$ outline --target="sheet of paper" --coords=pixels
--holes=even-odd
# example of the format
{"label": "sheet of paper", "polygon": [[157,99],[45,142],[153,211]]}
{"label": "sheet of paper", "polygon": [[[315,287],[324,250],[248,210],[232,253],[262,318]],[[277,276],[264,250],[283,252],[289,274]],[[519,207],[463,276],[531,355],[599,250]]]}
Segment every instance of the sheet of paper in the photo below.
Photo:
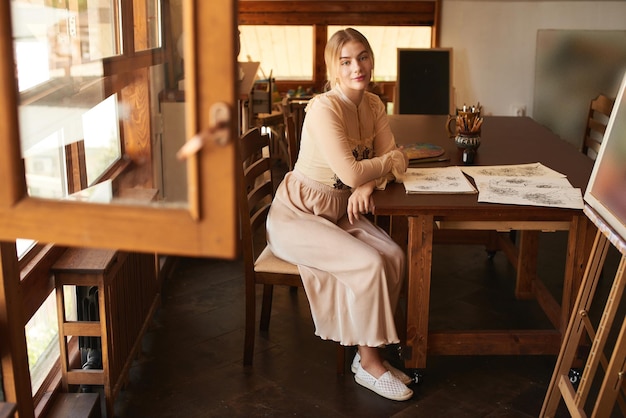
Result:
{"label": "sheet of paper", "polygon": [[407,193],[447,193],[451,194],[460,193],[476,193],[476,190],[465,176],[459,167],[455,166],[448,167],[428,168],[408,168],[402,180]]}
{"label": "sheet of paper", "polygon": [[492,185],[488,187],[483,184],[478,186],[479,188],[478,202],[521,205],[541,206],[567,208],[578,209],[583,209],[584,205],[581,189],[577,188],[551,188],[529,187],[507,187],[503,188]]}
{"label": "sheet of paper", "polygon": [[491,203],[555,207],[580,209],[584,207],[581,189],[572,187],[566,177],[543,176],[529,177],[505,176],[478,176],[474,179],[479,192],[478,201]]}
{"label": "sheet of paper", "polygon": [[462,169],[465,173],[475,179],[479,176],[490,176],[523,177],[566,177],[565,175],[553,170],[538,162],[538,163],[519,164],[511,165],[476,166],[464,166]]}
{"label": "sheet of paper", "polygon": [[474,179],[479,192],[494,189],[500,190],[503,194],[507,190],[511,188],[544,189],[555,189],[572,188],[571,183],[564,177],[550,177],[546,176],[540,177],[487,176],[477,176]]}

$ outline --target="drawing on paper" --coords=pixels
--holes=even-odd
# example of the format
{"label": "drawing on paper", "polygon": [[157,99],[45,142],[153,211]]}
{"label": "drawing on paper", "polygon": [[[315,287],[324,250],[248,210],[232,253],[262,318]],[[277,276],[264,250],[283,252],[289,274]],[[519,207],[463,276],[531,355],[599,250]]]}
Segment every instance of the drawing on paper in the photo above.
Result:
{"label": "drawing on paper", "polygon": [[570,208],[583,209],[582,190],[573,187],[565,177],[549,177],[545,176],[535,177],[477,176],[475,180],[479,192],[478,201],[492,203]]}
{"label": "drawing on paper", "polygon": [[482,176],[521,177],[519,178],[538,177],[566,177],[563,174],[551,169],[540,163],[530,163],[528,164],[505,165],[487,166],[471,166],[463,167],[462,170],[467,174],[476,179],[477,177]]}
{"label": "drawing on paper", "polygon": [[458,167],[454,166],[449,167],[433,168],[408,168],[402,179],[405,189],[407,193],[476,193],[476,190]]}

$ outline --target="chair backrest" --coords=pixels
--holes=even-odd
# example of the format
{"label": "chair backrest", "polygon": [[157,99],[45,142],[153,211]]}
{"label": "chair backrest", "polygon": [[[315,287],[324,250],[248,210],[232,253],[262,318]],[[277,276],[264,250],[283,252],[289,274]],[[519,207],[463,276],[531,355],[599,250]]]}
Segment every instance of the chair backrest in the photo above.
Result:
{"label": "chair backrest", "polygon": [[297,137],[295,117],[291,114],[285,118],[285,136],[287,144],[287,148],[289,156],[289,169],[293,171],[298,156],[299,150],[299,141]]}
{"label": "chair backrest", "polygon": [[239,208],[241,224],[242,250],[246,269],[254,269],[254,262],[266,245],[265,224],[274,193],[271,158],[269,154],[269,136],[261,133],[260,128],[256,127],[249,130],[241,136],[239,148],[242,167],[241,174],[241,182],[239,188]]}
{"label": "chair backrest", "polygon": [[614,104],[615,99],[613,99],[601,94],[596,98],[591,101],[587,117],[587,121],[582,145],[581,152],[593,158],[598,154],[612,109]]}
{"label": "chair backrest", "polygon": [[292,111],[289,101],[289,97],[284,97],[281,102],[281,110],[283,114],[285,131],[285,136],[289,161],[288,160],[289,170],[293,170],[299,151],[299,141],[296,124],[296,115]]}

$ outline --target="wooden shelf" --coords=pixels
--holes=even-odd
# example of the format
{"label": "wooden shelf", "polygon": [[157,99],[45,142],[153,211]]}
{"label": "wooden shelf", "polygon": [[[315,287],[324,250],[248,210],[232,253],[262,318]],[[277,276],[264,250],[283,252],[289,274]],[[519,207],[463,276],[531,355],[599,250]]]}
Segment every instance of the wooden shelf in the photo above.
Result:
{"label": "wooden shelf", "polygon": [[[107,416],[113,416],[114,400],[126,377],[132,361],[137,354],[147,325],[158,305],[160,291],[157,278],[156,257],[152,254],[142,254],[100,249],[72,248],[66,251],[52,267],[55,282],[61,355],[62,385],[65,392],[70,392],[71,385],[100,385],[104,387]],[[67,319],[64,286],[97,286],[98,314],[99,321],[72,321]],[[90,369],[86,370],[73,368],[69,361],[68,344],[70,336],[88,336],[101,338],[102,369]]]}

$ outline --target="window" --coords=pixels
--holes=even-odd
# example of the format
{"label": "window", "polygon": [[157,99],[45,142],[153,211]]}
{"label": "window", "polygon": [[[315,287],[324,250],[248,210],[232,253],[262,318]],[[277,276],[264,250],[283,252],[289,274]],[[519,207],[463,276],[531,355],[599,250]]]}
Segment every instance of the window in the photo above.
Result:
{"label": "window", "polygon": [[[248,1],[239,1],[239,26],[242,36],[240,60],[259,61],[266,76],[270,69],[275,78],[278,91],[282,93],[300,88],[322,91],[326,83],[326,76],[323,49],[328,37],[338,29],[350,26],[361,30],[365,33],[373,47],[377,62],[374,77],[377,82],[385,84],[386,90],[392,91],[396,76],[396,49],[400,47],[406,48],[437,47],[438,43],[437,17],[440,4],[439,0],[421,1],[392,1],[350,2],[348,7],[345,2],[319,1],[266,2]],[[312,31],[312,42],[290,33],[282,25],[289,21],[293,28],[305,28]],[[252,30],[260,30],[265,27],[267,31],[263,45],[259,46],[247,40]],[[308,77],[293,70],[295,63],[307,62],[310,56],[312,61],[312,75]],[[299,45],[297,51],[285,46],[287,42]],[[367,26],[375,21],[378,26]]]}
{"label": "window", "polygon": [[[239,56],[239,61],[256,61],[260,62],[259,78],[266,79],[271,74],[277,81],[298,80],[313,80],[313,26],[306,26],[240,25],[240,36],[241,50]],[[429,48],[431,44],[431,26],[351,26],[360,31],[367,37],[374,51],[376,61],[376,65],[374,73],[375,81],[396,81],[397,55],[397,48]],[[348,26],[328,26],[327,33],[329,38],[337,31]]]}
{"label": "window", "polygon": [[121,158],[121,142],[118,119],[118,108],[117,95],[113,94],[103,101],[82,115],[85,154],[87,178],[87,185],[93,185],[98,178],[114,163]]}
{"label": "window", "polygon": [[[115,56],[121,52],[114,15],[118,5],[116,0],[93,2],[53,2],[46,0],[12,0],[14,21],[13,34],[20,98],[19,116],[21,129],[20,133],[29,195],[42,198],[61,199],[84,185],[93,183],[113,162],[121,157],[120,140],[114,98],[101,105],[104,98],[103,58]],[[67,162],[81,158],[99,161],[95,167],[89,166],[86,179],[76,182],[79,187],[70,187],[68,176],[73,167],[68,168]],[[67,155],[67,145],[84,141],[85,155]]]}
{"label": "window", "polygon": [[313,26],[298,26],[248,25],[242,25],[239,27],[240,33],[240,52],[238,61],[255,61],[260,62],[259,78],[266,79],[271,75],[278,80],[313,80]]}
{"label": "window", "polygon": [[20,259],[29,251],[35,246],[36,242],[32,240],[24,239],[17,239],[16,242],[16,246],[18,259]]}
{"label": "window", "polygon": [[12,0],[13,32],[20,92],[49,81],[72,78],[102,73],[97,60],[117,55],[121,52],[117,35],[118,29],[115,23],[115,12],[118,8],[116,0],[102,0],[98,2],[65,2],[45,0]]}
{"label": "window", "polygon": [[[66,130],[60,129],[30,142],[26,139],[30,137],[27,132],[23,132],[23,147],[22,154],[24,159],[28,192],[30,196],[45,198],[62,198],[68,195],[64,147],[63,147]],[[28,120],[37,118],[37,109],[33,107],[21,110],[20,116]],[[33,126],[33,123],[23,124],[24,128]],[[49,114],[56,115],[56,111]]]}
{"label": "window", "polygon": [[[117,94],[113,95],[89,108],[89,102],[97,100],[101,92],[87,99],[66,95],[65,102],[55,103],[38,102],[18,107],[21,127],[22,154],[24,158],[28,192],[30,196],[43,198],[60,199],[82,187],[69,187],[68,176],[72,170],[67,167],[67,162],[73,158],[80,161],[79,166],[86,166],[86,178],[78,184],[92,185],[113,164],[121,158],[122,154],[118,117]],[[67,146],[74,143],[81,143],[85,153],[77,152],[72,156],[67,156]],[[85,176],[78,170],[78,176]]]}
{"label": "window", "polygon": [[[374,81],[378,82],[387,81],[397,81],[397,48],[430,48],[431,42],[431,27],[423,26],[351,26],[365,35],[368,40],[373,51],[375,58]],[[328,26],[328,39],[338,30],[345,28],[347,26]]]}
{"label": "window", "polygon": [[[19,102],[20,139],[28,196],[49,199],[64,199],[74,192],[99,181],[105,172],[122,157],[122,136],[120,130],[119,94],[108,92],[112,83],[105,73],[105,61],[120,58],[124,48],[120,35],[120,0],[76,1],[36,0],[11,0],[13,27],[13,45],[15,53]],[[55,291],[41,294],[42,285],[32,285],[30,280],[23,291],[43,301],[25,326],[26,341],[33,396],[38,397],[46,387],[42,386],[59,357],[58,327]],[[143,50],[161,47],[160,0],[133,2],[135,19],[144,23],[135,26],[134,45]],[[21,268],[50,249],[30,239],[17,239],[15,243]],[[66,286],[64,290],[66,303],[66,317],[74,321],[77,315],[76,288]],[[48,274],[44,273],[43,282],[49,282]],[[38,290],[30,291],[28,286],[33,286]]]}
{"label": "window", "polygon": [[[31,375],[31,384],[33,396],[39,390],[53,364],[56,362],[60,354],[58,339],[58,328],[56,308],[56,300],[55,291],[53,291],[26,325],[25,330],[28,352],[29,367]],[[66,315],[69,320],[76,320],[77,316],[75,287],[65,286],[64,290],[66,301]]]}

